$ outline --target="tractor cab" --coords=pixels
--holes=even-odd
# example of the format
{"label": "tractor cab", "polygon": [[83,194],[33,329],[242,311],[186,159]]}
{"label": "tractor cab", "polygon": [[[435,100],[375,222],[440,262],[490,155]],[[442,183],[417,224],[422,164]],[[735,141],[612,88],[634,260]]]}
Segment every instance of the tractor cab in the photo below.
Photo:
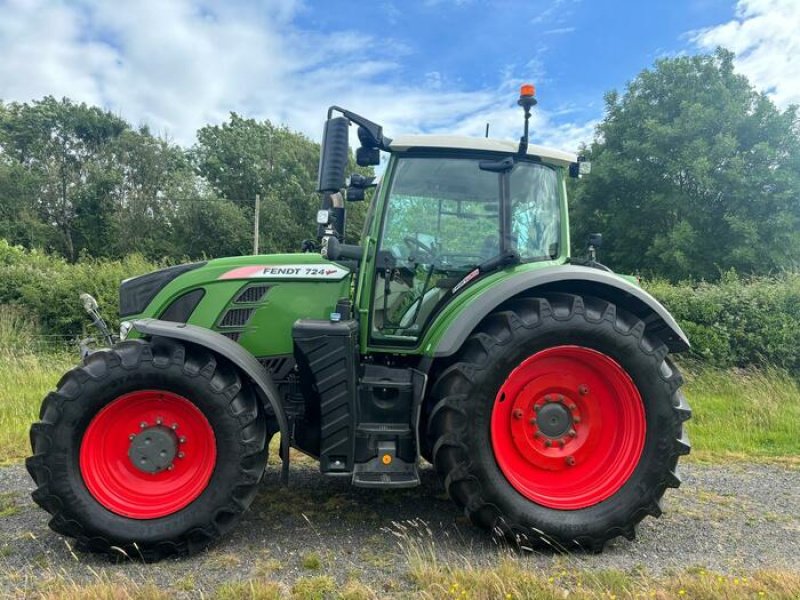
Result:
{"label": "tractor cab", "polygon": [[[464,288],[482,276],[508,266],[537,262],[565,263],[569,257],[569,235],[564,177],[588,168],[576,155],[529,144],[526,137],[529,108],[535,104],[532,86],[523,86],[520,103],[525,109],[525,136],[518,142],[459,136],[408,135],[392,139],[383,136],[382,128],[352,112],[332,106],[325,128],[320,165],[319,189],[323,196],[323,209],[320,213],[322,256],[332,260],[349,260],[360,270],[357,306],[368,319],[368,340],[377,346],[417,346],[432,318]],[[363,166],[378,164],[380,150],[391,153],[382,181],[374,195],[360,245],[343,244],[344,202],[340,202],[340,189],[346,188],[346,200],[362,200],[364,187],[374,183],[354,174],[346,186],[343,171],[349,149],[347,132],[350,122],[359,124],[357,162]]]}

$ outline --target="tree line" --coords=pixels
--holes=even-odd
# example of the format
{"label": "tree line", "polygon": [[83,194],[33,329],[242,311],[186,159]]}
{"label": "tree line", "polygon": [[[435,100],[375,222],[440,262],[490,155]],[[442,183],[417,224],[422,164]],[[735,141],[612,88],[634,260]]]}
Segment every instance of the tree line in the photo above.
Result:
{"label": "tree line", "polygon": [[[64,99],[46,98],[28,103],[0,103],[0,237],[16,245],[58,253],[74,263],[82,257],[121,258],[135,252],[155,261],[242,254],[251,250],[255,195],[261,195],[261,252],[297,251],[303,239],[315,236],[314,214],[320,200],[315,192],[319,144],[285,127],[232,114],[225,123],[200,128],[195,144],[188,149],[154,135],[145,127],[136,128],[109,111]],[[733,69],[733,54],[722,49],[713,54],[661,59],[633,79],[622,93],[610,92],[605,96],[605,113],[592,143],[581,151],[594,163],[592,175],[570,182],[573,251],[579,255],[588,232],[601,231],[606,236],[601,258],[616,270],[669,279],[717,279],[727,271],[762,274],[794,269],[800,264],[800,119],[796,105],[781,110]],[[366,206],[350,204],[348,233],[356,237]]]}
{"label": "tree line", "polygon": [[268,252],[295,251],[313,231],[314,215],[320,201],[315,193],[319,144],[285,127],[232,114],[226,123],[200,128],[195,145],[188,149],[153,135],[146,127],[136,129],[116,115],[93,106],[48,97],[29,103],[0,104],[0,236],[15,244],[61,254],[73,263],[83,256],[98,258],[120,258],[135,252],[152,259],[234,255],[248,252],[252,247],[255,194],[261,197],[261,248]]}

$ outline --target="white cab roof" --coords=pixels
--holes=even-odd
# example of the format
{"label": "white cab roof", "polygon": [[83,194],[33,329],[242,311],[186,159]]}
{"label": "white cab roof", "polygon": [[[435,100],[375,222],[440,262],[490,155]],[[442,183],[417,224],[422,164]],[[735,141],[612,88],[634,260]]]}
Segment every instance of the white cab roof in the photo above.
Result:
{"label": "white cab roof", "polygon": [[[515,141],[452,135],[402,135],[393,138],[390,146],[391,152],[401,152],[414,148],[434,148],[499,152],[509,154],[516,154],[519,147],[519,142]],[[564,166],[577,161],[576,154],[530,144],[527,149],[527,155],[539,157],[545,162]]]}

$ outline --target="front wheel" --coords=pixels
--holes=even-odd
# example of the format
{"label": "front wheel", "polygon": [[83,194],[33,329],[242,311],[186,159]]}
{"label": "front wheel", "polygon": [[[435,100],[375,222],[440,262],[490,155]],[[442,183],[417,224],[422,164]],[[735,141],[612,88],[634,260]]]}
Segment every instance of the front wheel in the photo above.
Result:
{"label": "front wheel", "polygon": [[171,343],[156,344],[128,340],[110,350],[91,355],[84,364],[67,373],[43,403],[39,420],[31,429],[33,455],[26,464],[37,486],[32,498],[53,516],[49,524],[55,531],[75,538],[82,549],[154,560],[172,554],[188,554],[206,547],[232,527],[253,499],[266,463],[266,419],[257,397],[232,366],[201,348]]}
{"label": "front wheel", "polygon": [[433,389],[434,405],[429,418],[429,435],[434,463],[450,495],[476,524],[498,531],[523,544],[545,543],[557,547],[580,546],[597,551],[618,534],[633,539],[636,524],[646,515],[660,515],[659,501],[666,488],[680,485],[676,470],[678,457],[690,450],[682,425],[691,414],[679,389],[682,379],[667,357],[667,349],[660,341],[645,334],[644,322],[601,299],[554,293],[546,297],[516,299],[488,317],[466,343],[455,362],[439,375]]}

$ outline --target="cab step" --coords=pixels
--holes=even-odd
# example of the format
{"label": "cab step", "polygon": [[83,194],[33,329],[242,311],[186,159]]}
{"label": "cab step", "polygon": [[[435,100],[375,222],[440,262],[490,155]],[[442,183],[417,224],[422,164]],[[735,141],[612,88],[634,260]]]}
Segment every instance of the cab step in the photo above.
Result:
{"label": "cab step", "polygon": [[352,484],[357,487],[374,488],[403,488],[414,487],[420,484],[420,480],[416,463],[407,462],[397,457],[396,442],[387,441],[378,443],[378,456],[369,461],[355,464],[353,469]]}

